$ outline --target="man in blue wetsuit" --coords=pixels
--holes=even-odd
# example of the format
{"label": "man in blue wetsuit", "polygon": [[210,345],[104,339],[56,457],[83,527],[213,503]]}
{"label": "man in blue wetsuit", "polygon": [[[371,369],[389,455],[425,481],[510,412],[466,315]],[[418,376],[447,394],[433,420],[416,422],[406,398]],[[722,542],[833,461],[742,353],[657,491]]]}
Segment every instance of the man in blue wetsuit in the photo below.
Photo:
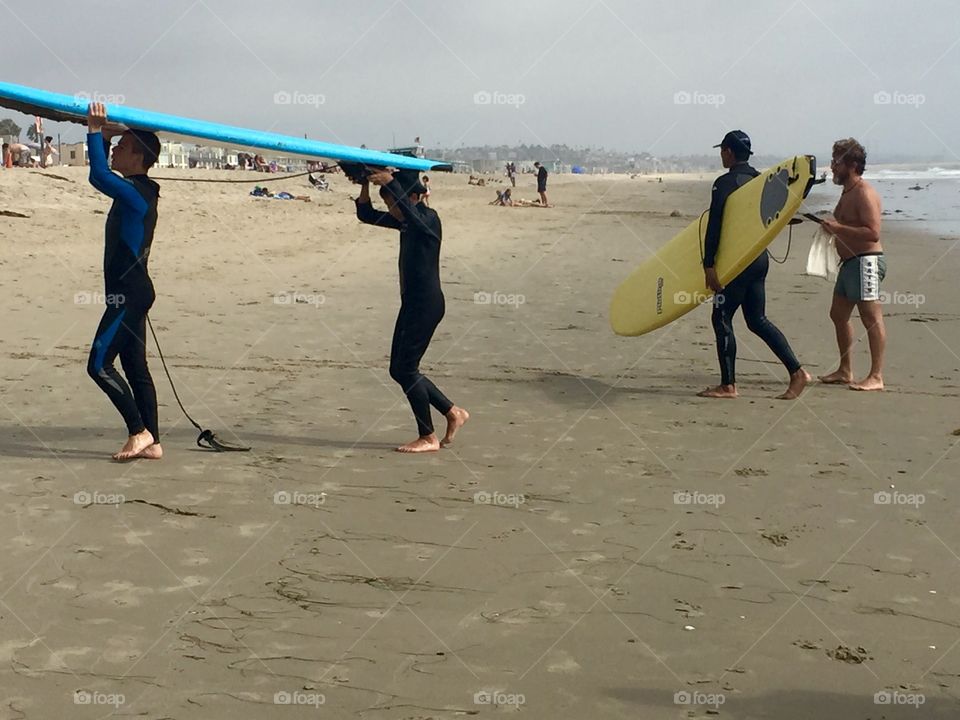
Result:
{"label": "man in blue wetsuit", "polygon": [[736,344],[733,327],[733,318],[738,308],[742,308],[747,327],[764,341],[784,365],[790,376],[788,389],[777,398],[782,399],[795,399],[800,395],[811,378],[801,366],[783,334],[765,315],[765,282],[769,267],[769,257],[766,250],[724,288],[719,281],[715,266],[716,256],[719,250],[724,208],[729,195],[760,174],[748,162],[752,153],[750,137],[740,129],[727,133],[719,145],[722,164],[729,171],[714,182],[705,239],[703,264],[707,289],[715,292],[712,321],[716,337],[721,375],[721,385],[703,390],[699,396],[713,398],[734,398],[738,397],[735,378]]}
{"label": "man in blue wetsuit", "polygon": [[[127,427],[128,439],[119,452],[113,455],[114,460],[159,459],[162,455],[158,422],[156,390],[146,362],[146,330],[147,314],[155,299],[155,292],[147,270],[147,264],[157,218],[159,186],[146,175],[158,158],[161,144],[154,133],[137,130],[125,130],[108,166],[111,129],[107,124],[106,110],[101,103],[91,103],[88,110],[88,147],[91,185],[114,200],[106,220],[104,266],[106,307],[89,356],[87,371],[121,414]],[[127,380],[115,370],[113,362],[119,356]]]}
{"label": "man in blue wetsuit", "polygon": [[[416,171],[397,171],[380,170],[359,181],[361,192],[356,201],[357,218],[365,223],[400,231],[399,268],[401,306],[394,330],[390,360],[390,375],[402,388],[414,414],[418,429],[418,438],[395,449],[405,453],[432,452],[453,442],[454,436],[470,417],[467,411],[455,405],[425,376],[420,373],[419,364],[445,311],[445,302],[439,278],[439,259],[442,233],[440,219],[436,211],[420,202],[425,190]],[[441,442],[435,434],[431,416],[431,405],[447,419],[446,434]],[[372,208],[368,183],[380,186],[380,194],[389,209],[387,213]]]}

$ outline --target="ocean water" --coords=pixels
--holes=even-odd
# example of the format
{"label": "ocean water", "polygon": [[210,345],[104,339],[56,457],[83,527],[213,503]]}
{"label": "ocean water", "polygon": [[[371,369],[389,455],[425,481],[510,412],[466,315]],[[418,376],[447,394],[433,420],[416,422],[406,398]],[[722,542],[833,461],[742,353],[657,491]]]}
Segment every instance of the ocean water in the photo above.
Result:
{"label": "ocean water", "polygon": [[[868,170],[864,176],[880,193],[884,212],[883,219],[884,225],[904,223],[909,223],[928,232],[932,235],[952,242],[960,238],[960,170],[934,167],[926,169],[897,170],[889,169]],[[827,182],[814,187],[805,205],[814,212],[822,210],[832,211],[840,197],[841,187],[832,183],[828,174]]]}

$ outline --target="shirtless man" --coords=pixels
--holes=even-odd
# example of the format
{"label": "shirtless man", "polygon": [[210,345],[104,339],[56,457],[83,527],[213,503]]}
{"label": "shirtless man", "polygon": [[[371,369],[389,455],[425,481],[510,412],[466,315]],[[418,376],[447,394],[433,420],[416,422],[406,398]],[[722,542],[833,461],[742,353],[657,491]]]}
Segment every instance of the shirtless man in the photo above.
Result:
{"label": "shirtless man", "polygon": [[[886,336],[880,299],[880,285],[886,274],[886,264],[880,240],[881,218],[881,201],[875,189],[861,177],[865,169],[866,151],[853,137],[834,142],[831,165],[834,183],[844,187],[834,213],[835,220],[824,220],[822,228],[836,237],[835,246],[842,260],[834,292],[830,315],[835,327],[840,356],[839,369],[820,378],[823,383],[848,385],[853,390],[867,391],[884,389],[882,373]],[[851,353],[854,345],[854,330],[850,318],[855,305],[867,333],[871,357],[870,373],[862,381],[854,382]]]}

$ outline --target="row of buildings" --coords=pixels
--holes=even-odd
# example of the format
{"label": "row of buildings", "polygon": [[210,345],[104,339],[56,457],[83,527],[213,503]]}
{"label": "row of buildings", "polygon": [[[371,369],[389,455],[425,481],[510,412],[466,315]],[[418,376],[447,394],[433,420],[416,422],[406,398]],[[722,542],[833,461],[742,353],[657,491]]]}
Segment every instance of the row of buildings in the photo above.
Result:
{"label": "row of buildings", "polygon": [[[167,168],[178,168],[233,169],[240,165],[240,151],[221,147],[199,146],[177,142],[163,141],[161,145],[161,150],[156,167]],[[70,166],[86,166],[88,162],[86,142],[62,143],[58,148],[60,154],[58,164]],[[307,169],[306,160],[302,158],[281,157],[271,156],[265,160],[275,165],[277,169],[292,172],[301,172]]]}

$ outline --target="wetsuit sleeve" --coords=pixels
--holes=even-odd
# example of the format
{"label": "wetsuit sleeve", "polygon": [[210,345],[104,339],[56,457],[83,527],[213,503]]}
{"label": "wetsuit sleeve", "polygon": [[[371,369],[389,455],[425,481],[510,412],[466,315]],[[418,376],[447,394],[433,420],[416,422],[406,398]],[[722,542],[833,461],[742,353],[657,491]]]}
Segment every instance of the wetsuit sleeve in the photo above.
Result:
{"label": "wetsuit sleeve", "polygon": [[727,184],[720,178],[713,185],[711,201],[704,243],[704,249],[703,268],[709,268],[714,267],[719,246],[723,213],[726,201],[731,191]]}
{"label": "wetsuit sleeve", "polygon": [[356,203],[357,217],[362,223],[398,230],[402,230],[402,223],[388,212],[379,211],[373,208],[372,203],[368,202],[361,202],[357,199]]}
{"label": "wetsuit sleeve", "polygon": [[88,152],[90,164],[90,171],[89,178],[92,185],[101,192],[141,213],[145,213],[148,208],[147,203],[133,183],[123,178],[110,170],[107,161],[107,147],[109,142],[103,138],[101,133],[88,133]]}
{"label": "wetsuit sleeve", "polygon": [[423,206],[412,204],[397,180],[393,180],[383,187],[394,197],[398,207],[407,221],[417,232],[432,235],[438,239],[440,238],[439,229],[435,221],[436,216]]}

